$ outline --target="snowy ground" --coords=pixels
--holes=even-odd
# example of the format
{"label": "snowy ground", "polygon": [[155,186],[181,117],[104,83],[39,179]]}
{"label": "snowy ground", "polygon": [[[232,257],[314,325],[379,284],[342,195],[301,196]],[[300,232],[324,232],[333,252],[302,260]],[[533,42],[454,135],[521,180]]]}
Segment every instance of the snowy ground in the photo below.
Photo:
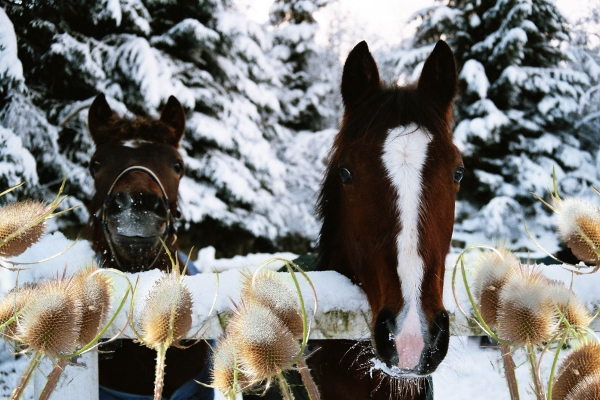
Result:
{"label": "snowy ground", "polygon": [[[440,400],[477,399],[508,399],[508,392],[504,378],[499,349],[480,348],[478,337],[452,337],[448,356],[434,375],[435,399]],[[30,270],[22,271],[18,274],[19,282],[35,281],[47,276],[62,272],[66,268],[68,274],[72,273],[75,269],[91,263],[93,253],[85,241],[77,243],[63,255],[40,265],[32,265]],[[27,361],[25,356],[16,360],[4,343],[0,343],[0,399],[8,397]],[[200,269],[225,271],[234,268],[255,266],[271,256],[265,254],[246,257],[239,257],[229,260],[214,260],[214,250],[208,248],[200,251],[197,263]],[[42,259],[67,248],[71,243],[58,232],[45,237],[42,241],[16,260],[22,262],[29,262]],[[587,278],[575,278],[574,289],[584,303],[593,309],[597,309],[597,290],[600,278],[597,274]],[[530,386],[529,371],[523,354],[517,353],[514,358],[518,366],[517,373],[522,399],[535,399]],[[0,269],[0,296],[13,287],[17,277],[16,273]],[[552,265],[544,270],[549,277],[568,281],[571,276]],[[445,294],[445,303],[451,312],[455,309],[451,293],[448,289]],[[543,376],[548,377],[551,355],[547,355],[542,366]],[[31,388],[26,393],[25,399],[34,398]],[[293,254],[286,253],[278,255],[283,258],[293,258]],[[456,257],[451,255],[448,260],[449,267]],[[464,306],[466,297],[462,295],[458,297]],[[222,273],[224,277],[232,274]]]}

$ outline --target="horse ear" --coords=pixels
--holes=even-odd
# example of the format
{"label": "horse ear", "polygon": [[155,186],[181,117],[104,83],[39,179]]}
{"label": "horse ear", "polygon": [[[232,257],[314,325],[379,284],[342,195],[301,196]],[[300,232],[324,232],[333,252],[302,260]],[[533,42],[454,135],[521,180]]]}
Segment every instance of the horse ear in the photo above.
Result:
{"label": "horse ear", "polygon": [[370,52],[366,42],[362,41],[355,46],[348,56],[344,66],[341,85],[341,92],[343,101],[347,110],[355,106],[362,101],[367,98],[380,88],[380,77],[376,63]]}
{"label": "horse ear", "polygon": [[457,83],[458,85],[456,62],[452,51],[445,41],[439,40],[434,49],[425,62],[418,84],[418,89],[425,93],[441,107],[446,110],[450,105],[457,93]]}
{"label": "horse ear", "polygon": [[160,121],[164,123],[173,129],[174,133],[173,139],[174,143],[173,144],[177,145],[181,139],[184,133],[185,129],[185,113],[180,103],[174,96],[170,96],[161,114]]}
{"label": "horse ear", "polygon": [[103,93],[100,93],[93,101],[88,112],[88,127],[93,140],[97,145],[103,142],[108,132],[107,127],[110,126],[114,119],[117,117],[110,107]]}

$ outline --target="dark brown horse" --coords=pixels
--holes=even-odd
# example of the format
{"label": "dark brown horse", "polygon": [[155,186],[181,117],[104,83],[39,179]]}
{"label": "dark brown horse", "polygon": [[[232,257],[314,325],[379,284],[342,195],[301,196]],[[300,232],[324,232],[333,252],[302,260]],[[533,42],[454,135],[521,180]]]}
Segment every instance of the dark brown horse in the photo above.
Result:
{"label": "dark brown horse", "polygon": [[321,341],[313,344],[312,348],[323,347],[308,361],[324,400],[365,399],[424,399],[430,390],[428,377],[446,356],[449,342],[449,318],[443,304],[443,287],[446,255],[449,251],[453,228],[455,199],[464,170],[459,152],[452,142],[452,105],[457,89],[457,75],[453,53],[445,42],[439,41],[426,61],[417,84],[405,87],[385,87],[381,84],[377,66],[365,42],[359,43],[349,55],[344,67],[341,89],[345,110],[341,128],[335,139],[319,199],[318,210],[322,223],[318,269],[339,271],[364,289],[372,311],[371,342]]}
{"label": "dark brown horse", "polygon": [[[185,131],[185,113],[178,100],[171,95],[158,120],[142,118],[122,119],[112,111],[103,94],[99,94],[90,107],[88,121],[91,135],[96,145],[96,150],[90,161],[90,171],[94,179],[96,194],[88,206],[91,216],[89,222],[89,235],[94,251],[100,256],[102,265],[128,272],[137,272],[155,268],[167,271],[172,267],[159,239],[164,241],[172,253],[176,253],[175,219],[179,214],[177,203],[179,182],[184,173],[184,163],[178,151],[179,143]],[[130,340],[119,340],[119,345],[109,358],[101,357],[99,364],[100,385],[107,389],[139,395],[153,395],[155,352]],[[167,368],[163,393],[167,398],[186,384],[198,379],[204,369],[207,356],[207,345],[199,344],[185,350],[173,348],[167,352]]]}

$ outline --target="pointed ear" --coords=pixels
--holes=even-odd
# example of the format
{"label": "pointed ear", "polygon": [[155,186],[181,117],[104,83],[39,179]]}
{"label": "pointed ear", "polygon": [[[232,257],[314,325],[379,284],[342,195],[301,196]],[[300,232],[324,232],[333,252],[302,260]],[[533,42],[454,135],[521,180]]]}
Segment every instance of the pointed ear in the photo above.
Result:
{"label": "pointed ear", "polygon": [[423,92],[435,102],[444,110],[451,106],[453,100],[457,93],[457,70],[454,55],[449,46],[444,41],[439,40],[434,49],[425,62],[418,84],[418,89]]}
{"label": "pointed ear", "polygon": [[362,41],[354,47],[348,56],[344,66],[341,85],[341,91],[342,97],[346,110],[349,110],[376,92],[380,87],[380,77],[376,63],[369,50],[366,42]]}
{"label": "pointed ear", "polygon": [[95,99],[89,109],[88,114],[88,125],[91,136],[96,145],[103,143],[106,139],[108,132],[107,128],[111,125],[118,116],[114,113],[107,102],[104,94],[100,93]]}
{"label": "pointed ear", "polygon": [[183,135],[185,130],[185,113],[179,101],[174,96],[170,96],[161,114],[160,121],[172,128],[173,132],[172,144],[177,146]]}

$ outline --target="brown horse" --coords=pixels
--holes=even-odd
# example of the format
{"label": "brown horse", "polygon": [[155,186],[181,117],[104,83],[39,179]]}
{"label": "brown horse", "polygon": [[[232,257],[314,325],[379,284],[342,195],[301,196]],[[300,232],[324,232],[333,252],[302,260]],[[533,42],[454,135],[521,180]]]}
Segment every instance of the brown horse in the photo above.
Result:
{"label": "brown horse", "polygon": [[351,51],[344,66],[341,89],[345,110],[341,128],[334,141],[318,204],[322,225],[317,269],[338,271],[363,288],[367,296],[372,313],[371,342],[325,341],[313,342],[312,348],[323,347],[308,361],[324,400],[363,399],[425,399],[431,392],[429,376],[446,356],[449,342],[449,317],[443,305],[443,290],[445,259],[449,251],[453,228],[455,199],[464,170],[459,152],[452,142],[452,103],[457,91],[457,74],[453,53],[445,42],[439,41],[426,61],[417,85],[403,87],[382,87],[376,64],[365,42],[361,42]]}
{"label": "brown horse", "polygon": [[[89,222],[89,235],[92,247],[101,260],[101,265],[129,272],[137,272],[155,268],[166,271],[172,267],[159,239],[164,241],[172,253],[176,252],[175,218],[179,215],[177,200],[179,183],[184,173],[184,163],[178,151],[179,143],[185,131],[185,113],[178,100],[171,95],[158,121],[144,118],[122,119],[112,111],[103,94],[99,94],[90,107],[88,121],[91,135],[96,145],[96,150],[90,161],[90,171],[95,182],[96,194],[88,206],[91,216]],[[119,345],[109,357],[101,357],[99,364],[99,377],[102,397],[117,396],[113,391],[142,395],[153,395],[155,352],[129,340],[119,340]],[[205,368],[208,346],[200,344],[185,350],[173,348],[167,352],[167,370],[163,394],[168,397],[191,381],[194,387],[201,387],[192,380],[198,380]],[[210,393],[199,398],[212,398]]]}

